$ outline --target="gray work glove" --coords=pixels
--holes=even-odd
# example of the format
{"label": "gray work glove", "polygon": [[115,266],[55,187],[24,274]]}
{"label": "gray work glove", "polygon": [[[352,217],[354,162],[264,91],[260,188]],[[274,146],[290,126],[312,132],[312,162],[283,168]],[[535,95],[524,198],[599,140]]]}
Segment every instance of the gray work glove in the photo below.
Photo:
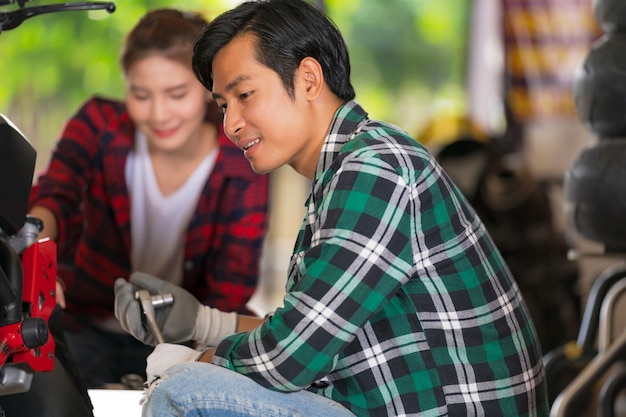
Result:
{"label": "gray work glove", "polygon": [[145,273],[137,272],[131,274],[129,283],[122,278],[118,278],[115,283],[115,316],[126,331],[142,342],[149,345],[156,345],[156,340],[149,328],[143,321],[141,303],[135,299],[135,292],[143,288],[153,295],[171,293],[174,300],[172,305],[155,309],[156,320],[166,343],[177,343],[192,340],[203,346],[216,346],[223,337],[236,331],[237,319],[236,313],[225,313],[201,304],[191,293],[178,286]]}

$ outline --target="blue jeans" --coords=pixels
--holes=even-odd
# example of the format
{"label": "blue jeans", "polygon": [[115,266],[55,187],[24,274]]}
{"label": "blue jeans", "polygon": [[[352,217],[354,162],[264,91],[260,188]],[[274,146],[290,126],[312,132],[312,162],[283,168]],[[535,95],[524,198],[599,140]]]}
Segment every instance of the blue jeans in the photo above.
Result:
{"label": "blue jeans", "polygon": [[149,387],[144,396],[143,417],[207,417],[211,416],[228,417],[355,417],[352,413],[339,403],[325,397],[306,391],[288,393],[273,391],[261,386],[248,377],[218,366],[199,362],[189,362],[176,365],[166,371],[160,380]]}

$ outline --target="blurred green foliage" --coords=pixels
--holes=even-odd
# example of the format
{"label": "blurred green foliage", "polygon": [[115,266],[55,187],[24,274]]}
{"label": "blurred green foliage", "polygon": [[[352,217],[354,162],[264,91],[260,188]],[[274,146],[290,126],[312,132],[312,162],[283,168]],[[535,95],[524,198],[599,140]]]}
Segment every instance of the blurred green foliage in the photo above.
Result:
{"label": "blurred green foliage", "polygon": [[[181,7],[202,12],[208,16],[215,15],[228,7],[220,1],[211,1],[134,0],[118,3],[115,13],[110,14],[103,10],[83,11],[69,11],[45,14],[27,19],[17,28],[0,33],[1,76],[0,105],[4,105],[21,96],[35,96],[37,100],[61,102],[69,101],[75,104],[93,93],[120,95],[123,90],[123,82],[120,75],[117,60],[121,44],[126,33],[148,9],[163,7]],[[39,0],[26,3],[26,7],[35,7],[63,2]]]}
{"label": "blurred green foliage", "polygon": [[362,103],[372,116],[392,122],[415,135],[433,114],[443,110],[463,113],[465,103],[465,64],[470,15],[471,0],[325,0],[327,11],[344,35],[351,55],[353,83],[357,92],[357,100]]}
{"label": "blurred green foliage", "polygon": [[[237,4],[237,0],[124,0],[116,2],[116,11],[110,14],[103,10],[91,11],[73,11],[45,14],[27,19],[17,28],[0,33],[0,112],[9,116],[39,150],[38,166],[45,164],[49,151],[66,120],[85,99],[94,94],[123,98],[124,84],[118,65],[119,50],[126,33],[149,8],[174,7],[201,12],[209,19]],[[357,93],[357,98],[374,117],[386,119],[414,133],[416,128],[438,105],[463,106],[465,44],[470,0],[325,0],[325,9],[345,36],[351,54],[353,80]],[[26,8],[64,2],[56,0],[33,0],[26,3]],[[2,7],[0,11],[9,11],[18,8],[18,4]]]}

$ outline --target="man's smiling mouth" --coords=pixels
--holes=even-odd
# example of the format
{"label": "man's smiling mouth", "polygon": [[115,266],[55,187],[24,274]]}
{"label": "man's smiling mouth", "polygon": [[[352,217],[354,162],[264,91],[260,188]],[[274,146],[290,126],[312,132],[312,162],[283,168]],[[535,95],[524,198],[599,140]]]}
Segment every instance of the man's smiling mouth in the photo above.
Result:
{"label": "man's smiling mouth", "polygon": [[244,152],[245,151],[249,149],[253,146],[259,143],[260,141],[260,139],[256,139],[251,142],[250,142],[241,148]]}

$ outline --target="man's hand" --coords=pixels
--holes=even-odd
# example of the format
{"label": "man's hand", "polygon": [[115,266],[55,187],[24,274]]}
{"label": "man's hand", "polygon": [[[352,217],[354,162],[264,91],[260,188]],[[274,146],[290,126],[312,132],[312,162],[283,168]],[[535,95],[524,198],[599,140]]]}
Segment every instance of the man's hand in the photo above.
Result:
{"label": "man's hand", "polygon": [[140,304],[135,298],[135,292],[140,289],[145,289],[153,295],[171,293],[175,302],[171,305],[156,309],[156,320],[166,343],[177,343],[192,340],[196,317],[201,305],[194,296],[182,288],[148,274],[136,272],[131,275],[129,283],[119,277],[115,283],[115,315],[124,329],[145,344],[156,345],[156,340],[149,329],[144,325],[142,308]]}
{"label": "man's hand", "polygon": [[144,326],[140,304],[135,298],[135,292],[139,289],[147,290],[153,295],[171,293],[174,299],[173,304],[156,310],[156,320],[166,343],[177,343],[192,340],[203,346],[216,346],[223,337],[236,331],[237,317],[236,313],[224,313],[218,310],[202,305],[192,294],[180,287],[145,273],[135,272],[130,276],[130,283],[119,277],[115,283],[115,315],[124,329],[145,344],[156,345],[156,340],[149,330]]}
{"label": "man's hand", "polygon": [[195,361],[203,353],[182,345],[163,343],[157,345],[152,353],[148,357],[146,371],[148,385],[156,377],[160,376],[170,367],[180,363]]}

